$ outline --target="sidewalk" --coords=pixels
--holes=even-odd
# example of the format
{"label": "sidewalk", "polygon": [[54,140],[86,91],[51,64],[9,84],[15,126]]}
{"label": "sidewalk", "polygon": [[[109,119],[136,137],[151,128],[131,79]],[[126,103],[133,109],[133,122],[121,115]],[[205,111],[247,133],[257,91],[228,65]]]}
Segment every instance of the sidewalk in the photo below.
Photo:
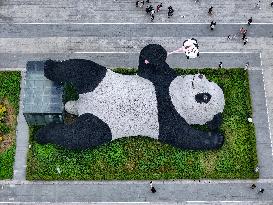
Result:
{"label": "sidewalk", "polygon": [[13,179],[16,180],[25,180],[26,176],[27,153],[28,149],[28,138],[29,134],[28,130],[28,126],[25,119],[23,115],[23,100],[24,92],[25,76],[25,72],[21,72],[21,84],[20,101],[19,114],[17,118],[16,139],[16,151],[15,155],[14,172]]}
{"label": "sidewalk", "polygon": [[[60,202],[67,203],[75,202],[73,203],[82,202],[86,203],[91,202],[118,202],[122,203],[129,202],[169,202],[173,203],[178,202],[190,203],[195,202],[218,202],[218,205],[225,201],[256,202],[264,202],[273,201],[273,190],[272,183],[253,181],[242,182],[238,181],[223,182],[207,181],[192,181],[182,182],[184,181],[154,181],[154,185],[157,191],[155,194],[151,193],[149,185],[149,181],[126,182],[113,182],[109,181],[105,182],[85,183],[84,182],[80,183],[45,182],[42,184],[37,182],[24,184],[4,184],[2,190],[0,190],[0,202],[34,202],[38,203],[41,202],[53,203]],[[259,188],[264,188],[265,190],[263,194],[258,194]],[[250,187],[253,182],[258,187],[253,190]]]}
{"label": "sidewalk", "polygon": [[[143,8],[135,8],[135,0],[129,0],[125,1],[121,0],[98,0],[94,1],[84,0],[39,0],[41,1],[31,0],[27,1],[21,0],[11,0],[7,1],[1,1],[0,6],[1,9],[0,22],[12,23],[17,22],[24,22],[26,23],[39,22],[43,23],[48,22],[60,23],[75,22],[95,23],[102,22],[126,22],[143,23],[150,22],[150,16],[145,13],[146,4]],[[238,0],[222,1],[214,0],[208,1],[200,0],[200,3],[194,3],[194,0],[173,0],[171,3],[167,0],[158,1],[150,0],[155,9],[157,5],[162,2],[163,6],[162,10],[158,13],[156,13],[154,22],[186,22],[195,23],[199,22],[204,23],[208,23],[214,20],[219,23],[222,22],[246,22],[252,15],[254,22],[269,22],[273,23],[273,9],[270,5],[270,1],[261,1],[261,10],[254,8],[258,0],[236,1]],[[171,5],[175,11],[173,17],[168,19],[167,16],[167,7]],[[209,16],[207,12],[210,6],[213,6],[213,15]],[[183,14],[186,18],[182,18]]]}
{"label": "sidewalk", "polygon": [[[86,59],[91,60],[95,62],[108,68],[124,67],[131,68],[137,68],[139,64],[139,52],[126,52],[114,53],[116,52],[104,53],[90,53],[73,53],[69,54],[57,53],[30,53],[16,54],[16,61],[14,61],[14,54],[1,54],[0,59],[1,64],[8,68],[14,69],[15,68],[20,68],[25,69],[27,61],[37,61],[49,59],[57,60],[78,59]],[[216,52],[200,52],[200,56],[195,59],[187,59],[185,53],[176,53],[169,55],[166,62],[173,68],[205,68],[209,67],[213,68],[217,68],[220,61],[224,62],[223,63],[224,67],[232,67],[230,68],[239,67],[244,67],[246,62],[249,62],[251,66],[251,70],[261,66],[260,52],[250,52],[244,53],[240,52],[236,53]],[[2,69],[0,65],[0,70]]]}

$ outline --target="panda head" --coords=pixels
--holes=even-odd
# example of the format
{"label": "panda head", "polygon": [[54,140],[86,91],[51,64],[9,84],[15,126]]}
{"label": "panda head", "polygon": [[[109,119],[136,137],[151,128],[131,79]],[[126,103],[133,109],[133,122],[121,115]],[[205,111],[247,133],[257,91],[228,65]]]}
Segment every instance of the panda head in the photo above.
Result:
{"label": "panda head", "polygon": [[141,50],[139,58],[139,65],[142,65],[146,59],[147,60],[148,60],[150,64],[155,65],[159,65],[165,63],[167,56],[167,52],[161,45],[155,44],[150,44],[146,46]]}
{"label": "panda head", "polygon": [[170,85],[169,90],[171,99],[174,106],[178,113],[190,124],[200,124],[202,125],[209,121],[211,121],[216,114],[223,112],[224,107],[225,103],[223,91],[216,83],[208,81],[204,75],[200,74],[193,75],[179,76],[174,79]]}

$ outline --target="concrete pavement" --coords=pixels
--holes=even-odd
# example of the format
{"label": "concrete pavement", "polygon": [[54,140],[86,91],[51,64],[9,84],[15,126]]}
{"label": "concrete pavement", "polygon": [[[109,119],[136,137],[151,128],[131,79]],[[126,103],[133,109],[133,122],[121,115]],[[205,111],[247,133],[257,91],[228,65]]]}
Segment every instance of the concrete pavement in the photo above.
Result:
{"label": "concrete pavement", "polygon": [[[125,67],[133,68],[137,68],[139,63],[139,52],[130,53],[126,53],[121,52],[122,53],[67,53],[63,54],[57,53],[45,53],[39,54],[35,53],[21,54],[4,54],[0,55],[0,68],[20,68],[25,69],[27,61],[31,61],[51,59],[58,60],[64,60],[76,58],[81,59],[87,59],[95,61],[95,62],[108,68]],[[167,63],[173,68],[197,68],[214,67],[218,67],[219,62],[222,61],[224,67],[244,67],[246,62],[249,62],[251,66],[251,69],[256,68],[261,66],[260,52],[236,53],[204,53],[200,52],[200,57],[193,59],[187,59],[185,53],[176,53],[169,55],[167,59]]]}
{"label": "concrete pavement", "polygon": [[[60,23],[75,22],[128,22],[141,23],[150,22],[150,17],[146,14],[145,9],[146,5],[142,8],[135,8],[135,0],[98,0],[94,1],[84,0],[42,0],[38,1],[34,0],[30,0],[26,1],[22,0],[2,0],[0,4],[1,11],[0,18],[0,22],[14,23],[15,22],[39,22],[43,23],[48,22]],[[272,7],[270,7],[270,0],[261,1],[261,9],[254,8],[257,0],[238,1],[236,0],[223,1],[213,0],[208,1],[200,0],[200,3],[194,3],[194,0],[174,0],[170,1],[166,0],[157,1],[151,0],[151,4],[156,8],[156,5],[162,2],[163,6],[162,10],[158,13],[156,13],[154,22],[200,22],[205,23],[211,22],[212,19],[218,22],[247,22],[247,19],[252,16],[255,22],[273,22],[273,16]],[[173,18],[167,18],[167,7],[171,5],[175,10]],[[207,12],[210,6],[214,7],[213,15],[209,16]],[[185,15],[185,18],[180,17]]]}
{"label": "concrete pavement", "polygon": [[14,170],[14,174],[13,179],[16,180],[25,180],[26,176],[27,153],[28,149],[28,136],[29,138],[28,126],[25,119],[23,115],[23,108],[22,110],[23,103],[24,89],[25,79],[25,72],[21,71],[21,83],[20,102],[20,106],[19,113],[17,117],[16,139],[16,150],[15,157]]}
{"label": "concrete pavement", "polygon": [[182,24],[176,23],[170,24],[166,23],[162,24],[151,23],[145,24],[80,24],[76,23],[62,24],[26,24],[22,23],[16,24],[0,24],[0,38],[12,38],[57,37],[96,37],[111,38],[115,37],[122,38],[130,38],[135,37],[139,38],[152,37],[168,38],[177,37],[226,37],[231,34],[235,34],[239,32],[240,28],[243,27],[248,30],[248,37],[273,37],[273,22],[270,24],[253,24],[249,26],[245,23],[241,24],[226,24],[218,23],[213,31],[210,30],[210,22],[203,24]]}
{"label": "concrete pavement", "polygon": [[[117,182],[113,181],[103,182],[58,182],[10,183],[2,184],[3,189],[0,190],[0,201],[4,201],[12,203],[19,202],[45,202],[52,203],[61,202],[65,203],[78,202],[158,202],[182,202],[219,201],[248,201],[265,202],[272,201],[273,187],[271,186],[272,180],[270,183],[263,180],[259,181],[220,181],[199,181],[188,180],[186,181],[157,181],[153,183],[157,191],[154,195],[150,192],[149,181],[121,181]],[[250,187],[252,183],[255,183],[257,187],[253,191]],[[264,188],[265,190],[263,194],[258,194],[259,188]]]}

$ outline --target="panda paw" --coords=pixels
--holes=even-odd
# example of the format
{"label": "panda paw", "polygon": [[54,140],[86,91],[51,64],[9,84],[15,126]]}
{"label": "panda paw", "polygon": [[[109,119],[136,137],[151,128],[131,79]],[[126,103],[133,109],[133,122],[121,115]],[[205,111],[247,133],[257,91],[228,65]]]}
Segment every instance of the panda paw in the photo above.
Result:
{"label": "panda paw", "polygon": [[218,149],[222,147],[224,142],[224,136],[218,133],[215,133],[209,132],[209,135],[211,135],[211,140],[209,140],[207,141],[208,145],[209,147],[210,145],[210,149]]}

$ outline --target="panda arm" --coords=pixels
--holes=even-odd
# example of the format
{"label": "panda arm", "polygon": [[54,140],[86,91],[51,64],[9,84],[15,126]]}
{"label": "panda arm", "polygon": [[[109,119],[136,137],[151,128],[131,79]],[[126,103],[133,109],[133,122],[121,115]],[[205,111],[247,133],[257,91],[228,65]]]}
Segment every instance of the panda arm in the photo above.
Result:
{"label": "panda arm", "polygon": [[97,117],[91,114],[87,113],[78,117],[73,123],[69,124],[60,124],[52,123],[40,129],[36,134],[35,138],[39,143],[44,144],[50,143],[58,145],[66,148],[73,149],[84,149],[100,145],[111,141],[112,139],[111,131],[108,125]]}
{"label": "panda arm", "polygon": [[201,150],[218,149],[223,145],[224,139],[223,135],[217,132],[213,131],[214,132],[209,132],[197,130],[189,125],[183,117],[182,118],[171,103],[170,99],[165,98],[167,100],[158,101],[159,136],[159,140],[162,142],[167,143],[180,148],[192,150]]}
{"label": "panda arm", "polygon": [[209,129],[211,130],[215,130],[219,129],[220,126],[222,122],[222,117],[221,113],[219,113],[215,115],[212,120],[206,123]]}
{"label": "panda arm", "polygon": [[49,60],[45,61],[44,68],[44,75],[49,79],[57,83],[61,83],[68,82],[73,84],[77,90],[79,94],[88,92],[93,91],[102,80],[106,76],[107,68],[100,65],[94,62],[89,60],[79,59],[71,59],[64,61],[57,61]]}
{"label": "panda arm", "polygon": [[170,126],[171,128],[170,130],[166,129],[165,132],[164,132],[160,134],[159,139],[161,141],[183,149],[194,150],[203,150],[218,149],[223,146],[224,140],[224,136],[217,132],[208,132],[197,130],[193,128],[189,125],[186,123],[177,123],[177,125],[173,127],[174,126]]}

